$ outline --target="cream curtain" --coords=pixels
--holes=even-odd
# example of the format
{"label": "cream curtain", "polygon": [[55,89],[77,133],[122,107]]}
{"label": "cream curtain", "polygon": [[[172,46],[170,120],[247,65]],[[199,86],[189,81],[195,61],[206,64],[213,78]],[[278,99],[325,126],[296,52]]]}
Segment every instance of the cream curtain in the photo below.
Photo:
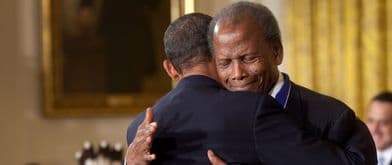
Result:
{"label": "cream curtain", "polygon": [[294,81],[309,88],[334,97],[339,99],[348,104],[363,120],[366,114],[367,105],[370,99],[379,92],[385,90],[392,90],[392,0],[386,0],[285,0],[282,29],[283,33],[285,52],[285,60],[290,77]]}

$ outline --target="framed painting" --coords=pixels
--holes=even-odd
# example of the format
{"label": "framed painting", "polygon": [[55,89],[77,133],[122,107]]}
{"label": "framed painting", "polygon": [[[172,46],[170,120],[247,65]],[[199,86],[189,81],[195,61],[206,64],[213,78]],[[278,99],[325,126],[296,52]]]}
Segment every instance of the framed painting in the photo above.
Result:
{"label": "framed painting", "polygon": [[152,0],[138,1],[120,0],[116,1],[104,0],[42,0],[41,8],[42,28],[42,53],[43,101],[44,115],[48,117],[87,117],[110,116],[121,116],[135,114],[154,104],[154,102],[171,88],[171,81],[162,68],[161,64],[164,57],[164,53],[162,40],[164,32],[171,20],[185,13],[185,2],[181,0]]}

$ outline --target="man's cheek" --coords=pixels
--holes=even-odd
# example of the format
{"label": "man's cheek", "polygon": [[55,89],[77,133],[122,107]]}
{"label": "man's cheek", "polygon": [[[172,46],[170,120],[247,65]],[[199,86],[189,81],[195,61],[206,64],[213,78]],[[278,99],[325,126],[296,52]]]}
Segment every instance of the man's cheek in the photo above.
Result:
{"label": "man's cheek", "polygon": [[219,79],[222,79],[220,80],[224,79],[224,75],[222,70],[218,69],[217,70],[217,71]]}
{"label": "man's cheek", "polygon": [[256,63],[254,64],[250,67],[250,71],[252,71],[254,73],[259,73],[261,71],[262,67],[261,68],[260,64]]}
{"label": "man's cheek", "polygon": [[253,74],[251,75],[258,75],[262,73],[260,67],[253,67],[249,70],[250,72],[251,73]]}
{"label": "man's cheek", "polygon": [[221,80],[222,79],[223,80],[228,79],[230,75],[229,75],[227,70],[218,70],[218,74]]}

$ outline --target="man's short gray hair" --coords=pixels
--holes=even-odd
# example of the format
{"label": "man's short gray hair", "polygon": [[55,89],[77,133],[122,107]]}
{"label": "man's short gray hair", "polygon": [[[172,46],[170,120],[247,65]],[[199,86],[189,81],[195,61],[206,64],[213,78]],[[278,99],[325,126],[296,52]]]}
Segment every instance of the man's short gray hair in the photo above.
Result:
{"label": "man's short gray hair", "polygon": [[214,54],[213,43],[213,35],[215,26],[219,23],[220,24],[224,23],[226,24],[235,25],[246,19],[252,19],[256,23],[257,23],[263,38],[269,44],[277,44],[281,47],[281,35],[278,24],[276,19],[270,10],[265,6],[260,4],[249,2],[237,2],[223,9],[214,17],[209,26],[208,37],[209,46],[212,54]]}

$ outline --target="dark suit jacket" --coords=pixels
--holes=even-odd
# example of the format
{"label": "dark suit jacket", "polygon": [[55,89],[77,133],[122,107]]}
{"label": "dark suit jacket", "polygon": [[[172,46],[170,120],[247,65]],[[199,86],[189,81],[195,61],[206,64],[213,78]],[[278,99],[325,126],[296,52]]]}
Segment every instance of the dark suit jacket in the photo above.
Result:
{"label": "dark suit jacket", "polygon": [[[157,153],[157,164],[208,164],[206,152],[209,147],[229,163],[280,165],[293,164],[303,165],[320,164],[336,165],[341,164],[364,164],[369,165],[376,164],[376,155],[373,142],[365,125],[355,117],[354,113],[345,105],[335,99],[316,93],[292,83],[291,90],[286,110],[279,109],[280,105],[271,97],[255,94],[226,92],[217,82],[202,76],[191,76],[181,81],[178,86],[161,99],[154,107],[154,120],[158,122],[158,130],[153,143],[153,153]],[[127,136],[128,144],[132,142],[138,126],[144,118],[144,113],[141,113],[129,127]]]}
{"label": "dark suit jacket", "polygon": [[[331,97],[314,92],[291,82],[291,90],[285,110],[294,121],[282,120],[282,116],[275,117],[277,122],[267,125],[261,125],[256,123],[256,141],[259,158],[263,160],[265,164],[286,164],[289,159],[293,164],[341,165],[346,165],[350,164],[357,165],[377,165],[377,159],[375,146],[371,136],[365,124],[357,118],[352,110],[343,103]],[[271,129],[278,129],[282,131],[274,135],[266,132],[265,131]],[[289,123],[283,122],[292,122],[300,125],[298,128],[288,127]],[[279,139],[280,143],[266,143],[266,141],[275,141]],[[260,123],[262,120],[255,120]]]}
{"label": "dark suit jacket", "polygon": [[[256,111],[264,121],[263,115],[267,117],[275,113],[280,114],[285,114],[279,105],[271,96],[253,93],[237,92],[229,92],[220,86],[218,82],[203,76],[190,76],[181,80],[176,87],[165,96],[160,99],[153,108],[154,112],[154,119],[158,124],[158,129],[153,139],[152,152],[157,155],[157,160],[152,163],[159,164],[209,164],[207,153],[207,149],[212,149],[228,163],[255,164],[261,164],[255,151],[254,132],[253,130]],[[138,116],[128,129],[128,143],[131,143],[135,135],[138,125],[143,121],[145,112]],[[270,122],[266,119],[261,125]],[[267,102],[268,107],[262,105]]]}

